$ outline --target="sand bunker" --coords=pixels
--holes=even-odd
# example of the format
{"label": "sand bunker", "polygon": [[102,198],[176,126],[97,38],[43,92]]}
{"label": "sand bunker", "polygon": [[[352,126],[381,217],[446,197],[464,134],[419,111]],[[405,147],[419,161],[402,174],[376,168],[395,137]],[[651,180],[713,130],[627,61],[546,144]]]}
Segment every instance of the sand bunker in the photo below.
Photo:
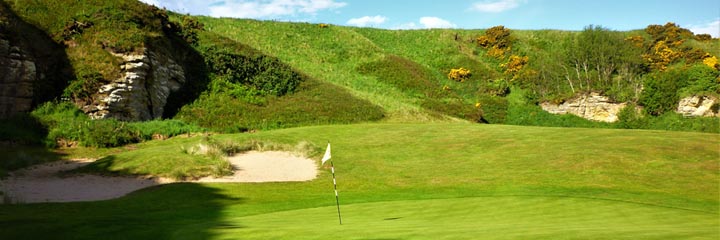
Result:
{"label": "sand bunker", "polygon": [[[0,190],[3,194],[1,202],[27,203],[44,202],[65,202],[106,200],[120,197],[137,190],[144,188],[161,184],[176,182],[168,179],[140,177],[115,177],[91,175],[74,175],[62,177],[59,173],[86,165],[92,162],[88,160],[78,160],[74,161],[61,161],[38,165],[11,173],[8,178],[0,181]],[[253,151],[236,155],[228,158],[234,169],[234,175],[218,178],[206,177],[192,182],[267,182],[306,181],[314,179],[318,173],[315,161],[285,152],[260,152]]]}

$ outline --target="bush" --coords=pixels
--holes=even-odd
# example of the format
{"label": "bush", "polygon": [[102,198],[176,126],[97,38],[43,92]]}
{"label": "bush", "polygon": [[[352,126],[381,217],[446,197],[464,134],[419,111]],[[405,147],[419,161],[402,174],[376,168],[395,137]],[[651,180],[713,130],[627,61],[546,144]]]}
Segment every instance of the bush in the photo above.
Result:
{"label": "bush", "polygon": [[618,128],[629,129],[640,129],[647,128],[648,121],[642,114],[642,113],[637,111],[637,105],[630,103],[619,112],[618,115],[619,120],[616,124]]}
{"label": "bush", "polygon": [[272,57],[251,53],[246,53],[234,51],[228,48],[222,48],[214,46],[209,46],[200,50],[205,58],[205,62],[211,72],[217,76],[221,76],[230,83],[241,84],[254,89],[265,95],[270,95],[281,96],[292,93],[296,90],[300,83],[304,81],[306,77],[296,72],[289,66],[284,64],[277,59]]}
{"label": "bush", "polygon": [[157,120],[142,122],[133,122],[129,123],[129,127],[136,130],[139,134],[139,138],[143,140],[151,140],[154,136],[158,136],[162,138],[167,138],[183,134],[197,132],[202,132],[206,130],[194,125],[188,124],[182,121],[174,119],[170,120]]}
{"label": "bush", "polygon": [[228,133],[245,131],[253,129],[272,129],[323,124],[352,123],[378,120],[384,117],[384,112],[381,108],[365,100],[359,99],[353,96],[344,89],[328,83],[324,83],[310,79],[300,86],[301,90],[293,94],[280,97],[270,96],[265,96],[265,104],[259,105],[236,99],[226,94],[204,94],[193,103],[183,107],[177,115],[177,119],[215,131]]}
{"label": "bush", "polygon": [[646,78],[644,87],[645,87],[640,97],[639,102],[644,108],[647,113],[654,116],[658,116],[674,109],[679,100],[678,90],[682,88],[682,83],[686,77],[685,73],[677,69],[672,69],[665,72],[659,72],[651,74]]}
{"label": "bush", "polygon": [[114,147],[141,141],[140,135],[138,130],[130,125],[130,124],[113,119],[104,119],[102,120],[88,121],[82,129],[82,135],[80,139],[80,143],[82,146],[95,147]]}
{"label": "bush", "polygon": [[655,117],[650,119],[647,127],[649,129],[663,130],[680,131],[693,131],[711,133],[720,133],[720,121],[714,117],[704,117],[688,118],[673,112],[669,112],[657,117]]}
{"label": "bush", "polygon": [[685,88],[684,86],[680,92],[680,96],[701,95],[715,95],[720,94],[720,84],[718,79],[720,79],[720,75],[718,71],[712,68],[705,65],[700,64],[696,64],[688,68],[686,72],[686,76],[687,82]]}
{"label": "bush", "polygon": [[455,69],[451,69],[451,70],[448,74],[448,79],[457,81],[462,82],[471,77],[471,73],[470,70],[466,69],[461,67],[462,68]]}
{"label": "bush", "polygon": [[48,129],[48,133],[44,140],[45,145],[49,147],[57,147],[57,141],[63,140],[66,141],[79,141],[82,137],[82,129],[90,119],[72,103],[68,102],[47,102],[36,108],[31,114],[34,117],[44,126]]}

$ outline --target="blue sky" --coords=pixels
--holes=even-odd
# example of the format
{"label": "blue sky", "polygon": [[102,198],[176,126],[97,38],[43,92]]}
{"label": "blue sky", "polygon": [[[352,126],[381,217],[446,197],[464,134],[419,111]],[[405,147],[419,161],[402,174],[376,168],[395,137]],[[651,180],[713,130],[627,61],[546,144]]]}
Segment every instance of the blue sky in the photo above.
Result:
{"label": "blue sky", "polygon": [[487,28],[498,25],[503,25],[512,29],[546,29],[579,30],[590,24],[599,25],[615,30],[641,29],[650,24],[664,24],[668,22],[674,22],[697,33],[707,33],[717,37],[720,33],[720,1],[716,0],[448,0],[444,1],[438,0],[141,0],[141,1],[182,13],[220,17],[249,18],[255,19],[320,23],[328,23],[337,25],[371,27],[390,29],[457,28],[470,29]]}

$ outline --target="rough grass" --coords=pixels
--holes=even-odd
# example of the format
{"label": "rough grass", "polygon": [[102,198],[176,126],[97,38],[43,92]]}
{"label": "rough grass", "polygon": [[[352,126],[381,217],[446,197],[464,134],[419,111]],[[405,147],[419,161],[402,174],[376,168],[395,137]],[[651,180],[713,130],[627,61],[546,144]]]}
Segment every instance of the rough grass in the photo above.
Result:
{"label": "rough grass", "polygon": [[[63,238],[204,239],[221,239],[243,237],[252,239],[281,238],[326,238],[315,234],[335,234],[339,237],[358,238],[420,238],[446,235],[462,239],[476,235],[463,235],[465,231],[489,238],[585,238],[615,239],[620,237],[654,239],[690,238],[713,239],[718,237],[720,157],[718,134],[632,130],[524,127],[495,125],[453,124],[362,124],[295,128],[249,134],[217,135],[213,137],[216,141],[246,142],[251,140],[291,146],[303,141],[315,147],[315,158],[319,159],[325,142],[331,140],[341,203],[344,207],[347,225],[336,226],[330,171],[325,166],[316,180],[298,183],[233,184],[176,184],[142,190],[118,200],[89,203],[0,205],[0,233],[11,239],[42,238]],[[127,158],[126,164],[142,166],[169,164],[162,157],[173,158],[184,144],[192,145],[201,139],[179,139],[142,143],[136,152],[120,153]],[[337,228],[348,229],[347,233],[336,232]]]}

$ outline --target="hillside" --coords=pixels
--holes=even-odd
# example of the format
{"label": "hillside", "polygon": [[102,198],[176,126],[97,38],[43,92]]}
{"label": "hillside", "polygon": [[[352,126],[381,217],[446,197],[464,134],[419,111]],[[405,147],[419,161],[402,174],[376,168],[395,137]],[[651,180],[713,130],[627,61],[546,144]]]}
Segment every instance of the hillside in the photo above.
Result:
{"label": "hillside", "polygon": [[[617,32],[594,25],[578,32],[550,30],[512,30],[500,26],[478,30],[449,29],[395,30],[179,15],[132,0],[105,2],[55,0],[51,1],[3,1],[2,37],[8,39],[8,49],[20,49],[22,62],[43,71],[25,73],[14,68],[1,69],[34,83],[32,89],[14,92],[5,91],[2,99],[19,99],[23,104],[4,102],[1,141],[55,145],[115,146],[150,139],[153,135],[170,136],[194,129],[219,132],[240,132],[312,125],[372,122],[410,122],[465,121],[482,123],[572,127],[632,128],[713,132],[720,132],[720,123],[715,117],[686,117],[675,112],[680,101],[694,97],[705,104],[703,116],[716,116],[718,111],[720,41],[694,34],[674,24],[651,25],[641,31]],[[590,94],[607,96],[609,103],[636,106],[610,113],[619,122],[611,123],[591,121],[572,115],[553,115],[542,109],[540,103],[558,104],[572,101]],[[43,46],[52,47],[56,57],[34,56]],[[122,132],[109,140],[92,134],[100,132]],[[40,40],[28,45],[15,36]],[[46,14],[46,9],[63,9],[53,14]],[[42,59],[56,59],[54,64]]]}

